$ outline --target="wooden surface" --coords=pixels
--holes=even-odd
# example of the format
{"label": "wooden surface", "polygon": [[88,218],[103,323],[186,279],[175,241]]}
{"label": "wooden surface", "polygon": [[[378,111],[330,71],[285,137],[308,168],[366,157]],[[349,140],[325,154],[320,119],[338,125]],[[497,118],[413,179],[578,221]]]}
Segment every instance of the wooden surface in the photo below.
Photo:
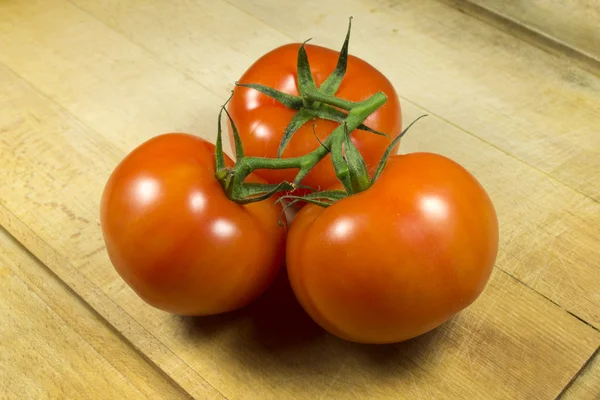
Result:
{"label": "wooden surface", "polygon": [[560,56],[564,55],[580,63],[582,67],[597,70],[600,66],[600,41],[598,24],[600,20],[600,7],[597,0],[573,0],[569,1],[553,0],[509,0],[505,1],[489,0],[442,0],[476,17],[487,21],[507,31],[512,34],[540,45]]}
{"label": "wooden surface", "polygon": [[579,399],[590,399],[597,398],[600,391],[600,358],[599,356],[600,352],[597,350],[595,354],[584,367],[581,374],[578,375],[573,382],[573,384],[567,387],[563,394],[563,400],[570,399],[576,400]]}
{"label": "wooden surface", "polygon": [[96,398],[99,393],[106,397],[134,399],[155,398],[184,399],[189,397],[180,388],[137,352],[95,312],[57,278],[38,260],[0,228],[0,313],[3,322],[0,326],[0,340],[2,344],[0,379],[0,397],[36,399],[47,398]]}
{"label": "wooden surface", "polygon": [[[552,399],[556,398],[597,399],[600,394],[597,350],[600,344],[600,204],[600,78],[567,58],[552,54],[446,4],[431,0],[372,0],[285,2],[246,0],[213,1],[7,0],[0,2],[0,226],[0,291],[0,398],[59,398],[83,391],[92,398],[177,398],[183,396],[216,399],[358,398],[387,399]],[[277,45],[313,37],[314,43],[339,48],[349,15],[355,16],[350,52],[369,61],[390,78],[399,93],[407,123],[425,111],[428,115],[402,144],[401,152],[424,150],[448,155],[472,171],[488,190],[496,206],[501,224],[500,252],[491,281],[478,301],[440,328],[411,341],[389,346],[358,346],[325,334],[301,311],[282,275],[262,299],[240,312],[209,318],[178,318],[151,308],[140,301],[115,273],[105,252],[98,220],[99,196],[110,171],[128,151],[152,136],[169,131],[187,131],[214,140],[218,110],[236,80],[255,58]]]}

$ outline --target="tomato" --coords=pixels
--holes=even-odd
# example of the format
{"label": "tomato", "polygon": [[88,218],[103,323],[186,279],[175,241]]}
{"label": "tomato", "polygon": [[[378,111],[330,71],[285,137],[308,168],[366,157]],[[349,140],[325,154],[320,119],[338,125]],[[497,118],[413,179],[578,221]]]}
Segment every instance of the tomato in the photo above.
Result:
{"label": "tomato", "polygon": [[[347,72],[335,96],[352,101],[361,101],[380,91],[388,97],[387,102],[364,122],[366,126],[389,135],[389,137],[381,136],[358,129],[352,133],[353,142],[361,153],[369,167],[377,165],[387,147],[401,131],[402,123],[400,102],[394,88],[387,78],[374,67],[361,59],[350,55],[348,59]],[[296,111],[287,108],[275,100],[253,89],[237,86],[228,105],[228,109],[239,132],[247,156],[268,157],[276,157],[283,133]],[[242,76],[238,82],[247,84],[251,83],[265,85],[288,94],[298,95],[296,66],[299,44],[289,44],[277,48],[260,57]],[[313,131],[313,123],[318,137],[323,141],[340,124],[327,120],[318,119],[304,124],[295,134],[283,153],[282,158],[302,156],[315,149],[320,145]],[[339,52],[315,45],[305,45],[314,79],[318,88],[335,68]],[[332,185],[337,181],[329,154],[303,179],[302,184],[321,190]],[[254,171],[268,182],[274,184],[284,181],[292,182],[298,170],[292,169],[260,170]],[[233,145],[230,125],[230,140]]]}
{"label": "tomato", "polygon": [[287,269],[293,290],[302,306],[315,321],[328,331],[347,340],[368,343],[387,343],[403,341],[433,329],[470,304],[480,295],[490,276],[497,253],[499,236],[497,216],[488,194],[470,173],[450,159],[432,153],[415,153],[391,157],[379,178],[368,190],[345,198],[326,208],[308,204],[296,215],[291,225],[287,241]]}
{"label": "tomato", "polygon": [[[180,315],[204,315],[220,313],[242,307],[260,295],[271,282],[284,261],[286,228],[278,225],[281,207],[272,199],[242,206],[229,200],[214,175],[214,145],[191,134],[169,133],[152,138],[131,152],[113,171],[103,191],[101,202],[101,225],[109,258],[119,274],[143,300],[157,308]],[[265,182],[260,178],[250,175],[247,182]],[[231,159],[226,158],[227,166],[233,165]]]}

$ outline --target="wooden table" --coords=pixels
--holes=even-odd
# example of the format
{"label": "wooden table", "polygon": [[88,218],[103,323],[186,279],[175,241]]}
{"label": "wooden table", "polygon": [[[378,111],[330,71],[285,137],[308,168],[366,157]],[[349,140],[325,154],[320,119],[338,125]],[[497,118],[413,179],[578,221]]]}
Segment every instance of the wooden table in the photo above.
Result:
{"label": "wooden table", "polygon": [[[74,398],[327,399],[555,399],[600,399],[600,174],[600,81],[596,62],[600,56],[599,7],[594,0],[531,2],[453,1],[415,0],[277,1],[255,0],[167,1],[137,0],[4,0],[0,2],[0,370],[0,399]],[[487,188],[497,208],[501,227],[500,251],[492,278],[479,300],[439,329],[407,342],[388,346],[363,346],[345,342],[323,332],[301,311],[284,279],[279,279],[263,298],[240,312],[208,318],[180,318],[155,310],[139,300],[114,271],[107,258],[98,222],[100,194],[109,173],[125,154],[146,139],[167,131],[186,131],[214,140],[218,110],[242,72],[258,57],[275,46],[312,37],[315,44],[340,48],[349,14],[354,16],[351,53],[370,61],[390,78],[401,97],[406,122],[425,112],[429,114],[402,144],[401,153],[424,150],[448,155],[468,168]]]}

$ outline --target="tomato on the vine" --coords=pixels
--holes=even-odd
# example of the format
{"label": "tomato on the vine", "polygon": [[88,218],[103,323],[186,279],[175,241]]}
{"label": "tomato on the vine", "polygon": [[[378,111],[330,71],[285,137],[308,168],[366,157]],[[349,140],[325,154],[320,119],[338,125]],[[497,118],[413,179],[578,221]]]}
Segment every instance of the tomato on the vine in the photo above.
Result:
{"label": "tomato on the vine", "polygon": [[310,204],[304,207],[293,219],[287,239],[287,268],[292,287],[302,306],[313,319],[331,333],[351,341],[371,343],[386,343],[402,341],[422,334],[438,326],[471,303],[480,295],[490,276],[498,250],[498,221],[493,205],[488,195],[476,179],[460,165],[443,156],[429,153],[415,153],[390,157],[381,175],[369,189],[341,200],[326,208]]}
{"label": "tomato on the vine", "polygon": [[[366,119],[364,124],[370,128],[389,135],[389,137],[377,135],[363,130],[355,130],[352,134],[353,142],[363,156],[368,167],[376,166],[391,141],[398,136],[402,128],[401,106],[396,91],[387,78],[373,66],[358,57],[348,55],[347,70],[340,86],[335,95],[340,98],[356,102],[364,100],[378,92],[383,92],[388,98],[386,103]],[[283,134],[296,112],[268,96],[250,88],[237,86],[228,105],[228,109],[239,132],[247,156],[276,158]],[[300,44],[289,44],[277,48],[265,54],[252,64],[238,82],[244,84],[261,84],[285,93],[298,96],[297,73],[297,57]],[[282,154],[283,158],[300,157],[317,148],[320,144],[315,135],[323,141],[340,123],[322,119],[316,119],[308,122],[298,129]],[[319,87],[334,69],[338,60],[339,52],[318,45],[305,45],[315,83]],[[302,183],[318,190],[322,190],[338,182],[329,155],[316,165],[304,179]],[[293,181],[297,171],[293,169],[265,169],[254,172],[270,183],[289,182]],[[230,124],[230,139],[233,144]]]}
{"label": "tomato on the vine", "polygon": [[[232,310],[244,306],[261,294],[271,282],[284,261],[286,229],[278,224],[281,208],[274,198],[245,205],[241,205],[229,200],[215,175],[215,145],[190,134],[172,133],[158,136],[142,144],[125,157],[112,173],[103,191],[101,205],[101,225],[109,257],[119,274],[143,300],[157,308],[181,315],[208,315]],[[258,176],[249,175],[247,182],[264,183]],[[232,161],[226,157],[226,164],[231,167]]]}

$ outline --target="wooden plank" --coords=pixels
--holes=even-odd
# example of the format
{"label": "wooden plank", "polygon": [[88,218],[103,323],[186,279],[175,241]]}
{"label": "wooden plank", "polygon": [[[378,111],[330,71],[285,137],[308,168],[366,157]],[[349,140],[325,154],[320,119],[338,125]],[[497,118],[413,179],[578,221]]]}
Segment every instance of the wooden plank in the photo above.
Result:
{"label": "wooden plank", "polygon": [[[3,119],[0,125],[0,151],[2,158],[0,193],[10,193],[11,197],[0,197],[0,223],[40,259],[62,280],[151,361],[169,376],[178,375],[177,383],[190,395],[200,398],[221,399],[220,393],[192,370],[178,357],[138,323],[100,289],[99,285],[110,287],[122,282],[106,260],[97,214],[101,181],[106,179],[111,167],[123,154],[100,136],[93,133],[54,103],[34,92],[25,84],[0,66],[0,78],[14,97],[0,104],[1,109],[12,111],[10,120]],[[32,228],[54,233],[50,236],[37,234]],[[85,276],[90,270],[98,278],[91,282]],[[31,157],[38,159],[31,165]],[[0,114],[4,119],[9,114]],[[18,199],[21,204],[12,203]],[[99,255],[103,260],[98,264]]]}
{"label": "wooden plank", "polygon": [[[77,392],[81,378],[71,376],[75,372],[83,377],[87,395],[102,394],[105,399],[109,397],[122,398],[130,393],[135,398],[159,398],[180,399],[187,398],[187,394],[166,377],[160,370],[153,366],[94,311],[43,265],[9,235],[4,229],[0,228],[0,267],[3,281],[9,286],[2,285],[2,291],[12,290],[7,296],[3,291],[3,298],[15,323],[10,325],[6,319],[10,316],[2,312],[5,330],[0,334],[2,344],[0,351],[3,366],[0,378],[0,393],[11,393],[16,398],[79,397]],[[45,365],[36,366],[34,376],[28,373],[32,357],[37,357],[41,354],[54,355],[45,359]],[[64,386],[47,375],[48,371],[60,371]],[[113,377],[118,383],[107,388],[105,379]],[[9,340],[18,340],[20,347],[11,347]],[[71,367],[65,370],[66,363],[71,363]]]}
{"label": "wooden plank", "polygon": [[563,1],[555,0],[535,1],[513,0],[500,2],[492,0],[441,0],[454,6],[461,10],[507,30],[509,33],[525,39],[548,50],[573,59],[592,72],[600,73],[600,30],[597,25],[600,20],[600,4],[595,0],[579,0]]}
{"label": "wooden plank", "polygon": [[[143,394],[80,336],[75,332],[55,313],[25,284],[3,264],[9,259],[3,258],[0,267],[0,313],[2,320],[0,327],[0,362],[2,366],[0,370],[0,396],[5,399],[15,399],[32,398],[40,399],[63,398],[92,398],[94,394],[101,394],[106,398],[117,398],[144,399]],[[2,241],[6,240],[3,234]]]}
{"label": "wooden plank", "polygon": [[600,396],[600,349],[599,349],[581,371],[573,382],[564,392],[560,399],[563,400],[597,400]]}
{"label": "wooden plank", "polygon": [[[450,155],[473,171],[489,190],[498,208],[502,229],[501,252],[493,278],[481,299],[465,312],[436,331],[408,343],[375,348],[348,344],[323,333],[301,313],[283,279],[258,303],[239,313],[204,319],[181,319],[147,307],[122,283],[107,260],[97,220],[99,196],[109,172],[124,153],[144,139],[175,124],[214,138],[214,119],[208,118],[223,100],[151,52],[133,44],[82,11],[64,2],[53,0],[45,2],[11,2],[0,5],[0,60],[10,67],[0,66],[0,78],[4,91],[0,103],[0,222],[141,351],[193,396],[239,398],[315,398],[322,397],[419,398],[554,398],[577,372],[599,344],[598,332],[504,273],[509,271],[587,321],[598,322],[598,277],[594,270],[598,254],[599,204],[437,116],[430,117],[405,141],[404,150],[428,150]],[[408,121],[424,111],[408,101],[405,108]],[[37,56],[44,57],[44,70],[30,60]],[[87,48],[94,42],[100,56]],[[223,2],[211,2],[214,8],[225,7]],[[571,253],[566,253],[556,242],[564,243]],[[18,23],[26,15],[28,24]]]}
{"label": "wooden plank", "polygon": [[[586,181],[587,189],[594,190],[600,187],[594,177],[594,166],[600,161],[600,136],[595,134],[594,127],[600,124],[600,113],[595,112],[594,103],[600,108],[600,80],[589,77],[591,87],[598,87],[598,92],[578,93],[579,103],[589,107],[575,107],[564,97],[565,91],[575,95],[580,89],[572,82],[555,76],[556,69],[566,68],[565,64],[548,55],[434,2],[401,1],[367,9],[364,3],[347,2],[348,12],[360,16],[355,23],[352,50],[370,60],[380,60],[376,64],[397,83],[400,93],[412,97],[402,98],[406,105],[425,104],[428,112],[440,112],[440,119],[449,120],[456,113],[458,126],[475,126],[471,131],[488,141],[490,128],[498,134],[497,138],[510,144],[506,149],[533,162],[552,162],[552,153],[557,151],[576,158],[581,167],[573,178],[577,188]],[[326,45],[338,47],[346,16],[334,12],[335,4],[329,3],[290,12],[283,3],[239,2],[238,6],[280,29],[281,34],[261,22],[251,23],[248,15],[226,4],[221,6],[176,1],[161,13],[153,12],[142,2],[75,0],[79,6],[183,72],[193,74],[194,79],[216,93],[225,94],[245,67],[236,62],[231,73],[219,73],[216,79],[207,83],[205,70],[214,68],[214,64],[194,55],[201,54],[212,48],[244,48],[243,62],[249,64],[246,55],[254,45],[258,55],[266,50],[261,40],[249,41],[246,37],[265,37],[269,46],[295,39],[302,40],[314,34]],[[545,199],[554,189],[547,183],[538,201],[561,208],[543,215],[530,215],[538,206],[534,202],[514,205],[512,197],[518,189],[520,198],[529,197],[531,188],[524,184],[508,189],[503,184],[497,195],[504,196],[510,220],[507,240],[513,248],[506,251],[510,260],[501,267],[565,307],[598,326],[598,290],[591,286],[600,283],[591,273],[600,256],[596,248],[595,230],[583,222],[595,208],[587,209],[587,200],[577,221],[562,219],[563,206]],[[207,14],[225,18],[239,18],[241,26],[249,26],[247,35],[237,35],[238,39],[232,38],[225,24],[210,24],[209,34],[200,39],[196,22]],[[515,121],[526,124],[529,130],[532,119],[539,125],[568,128],[580,116],[576,134],[566,135],[556,132],[556,137],[546,128],[527,133],[531,141],[528,149],[523,150],[524,128],[515,126]],[[544,104],[569,106],[573,112],[567,120],[562,113],[532,115],[525,104]],[[481,175],[492,181],[501,179],[509,186],[509,177],[519,180],[514,171],[491,164]],[[452,155],[468,164],[472,149],[465,147],[466,152],[457,152],[459,145],[436,146],[431,140],[429,149]],[[472,41],[460,38],[461,50],[457,53],[444,37],[459,27]],[[364,41],[365,37],[400,47],[401,61],[383,61],[393,56],[382,46],[372,46],[373,40]],[[546,224],[545,230],[539,232],[540,245],[532,248],[522,238],[539,231],[538,224]],[[474,51],[494,43],[498,50],[485,58]],[[457,87],[470,92],[458,100],[471,103],[462,105],[464,111],[457,110]],[[494,72],[505,77],[511,74],[519,76],[507,83],[494,78]],[[506,65],[506,59],[512,59],[523,54],[520,66]],[[317,22],[308,31],[300,14]],[[427,87],[433,76],[440,85],[426,91],[418,88]],[[456,140],[445,124],[440,126],[441,132],[446,132],[451,143]],[[540,88],[561,85],[561,92],[548,91],[540,92]],[[526,214],[537,221],[530,224],[518,224]],[[399,26],[396,33],[378,26]],[[562,167],[552,176],[567,182],[561,175]],[[525,63],[534,73],[523,75]],[[450,58],[443,61],[437,57],[438,51]],[[567,236],[565,241],[556,241],[556,235]],[[514,87],[531,84],[524,91]],[[411,41],[401,40],[410,32]],[[475,172],[482,166],[470,164]],[[461,82],[468,78],[471,88]],[[581,297],[593,300],[587,305]],[[561,201],[571,201],[568,194]],[[499,107],[485,105],[490,101]],[[568,161],[565,168],[575,165]],[[440,43],[431,40],[440,37]],[[574,249],[571,243],[580,243]],[[460,139],[467,134],[458,133]]]}
{"label": "wooden plank", "polygon": [[[301,313],[288,288],[280,281],[263,300],[243,312],[207,319],[182,319],[154,310],[142,303],[118,277],[108,262],[96,218],[100,190],[119,152],[102,137],[83,125],[49,100],[39,95],[11,72],[0,68],[0,79],[7,84],[9,97],[1,107],[12,112],[2,114],[0,146],[3,155],[0,182],[10,182],[10,196],[1,196],[0,221],[103,316],[186,390],[194,390],[190,380],[194,375],[232,400],[252,396],[263,398],[313,398],[324,393],[344,397],[414,398],[420,396],[443,398],[485,397],[490,398],[556,396],[597,346],[600,339],[597,332],[501,271],[497,271],[483,297],[470,309],[440,329],[411,342],[377,349],[349,344],[324,334]],[[485,173],[501,163],[510,165],[526,184],[536,183],[541,195],[549,198],[575,196],[577,203],[585,203],[586,198],[557,183],[543,181],[544,176],[471,136],[465,135],[460,143],[479,156],[470,155],[468,166],[479,173],[487,186],[494,180]],[[429,145],[416,139],[437,140],[438,146],[451,146],[451,138],[437,133],[447,123],[431,117],[422,127],[424,133],[406,146],[417,147]],[[498,195],[504,188],[492,185],[492,195],[504,200],[499,215],[505,216],[514,197]],[[467,150],[455,145],[452,155],[462,158]],[[414,116],[423,111],[408,108],[408,116]],[[459,129],[452,129],[454,139],[463,135]],[[526,215],[536,202],[519,211]],[[196,388],[195,396],[204,397],[206,393]],[[2,186],[1,193],[8,193],[8,186]],[[80,138],[72,144],[69,138]]]}
{"label": "wooden plank", "polygon": [[[56,101],[80,120],[82,124],[94,127],[118,149],[130,150],[132,146],[152,136],[169,131],[197,132],[200,136],[213,137],[215,133],[215,123],[221,100],[185,75],[176,71],[151,55],[148,51],[127,41],[119,34],[68,2],[61,0],[35,0],[25,3],[12,1],[0,3],[0,61],[27,80],[46,96]],[[89,40],[95,40],[100,38],[102,46],[91,46]],[[31,24],[22,24],[23,20],[31,21]]]}
{"label": "wooden plank", "polygon": [[[234,87],[234,82],[256,58],[257,54],[262,54],[288,41],[288,37],[272,29],[252,16],[223,1],[219,1],[217,5],[210,1],[192,1],[178,0],[170,2],[168,7],[161,7],[157,13],[157,4],[141,0],[123,2],[118,0],[99,1],[93,0],[76,0],[72,2],[166,63],[174,67],[220,97],[226,98]],[[244,33],[240,34],[233,26],[244,27]],[[202,26],[197,25],[201,19]]]}

